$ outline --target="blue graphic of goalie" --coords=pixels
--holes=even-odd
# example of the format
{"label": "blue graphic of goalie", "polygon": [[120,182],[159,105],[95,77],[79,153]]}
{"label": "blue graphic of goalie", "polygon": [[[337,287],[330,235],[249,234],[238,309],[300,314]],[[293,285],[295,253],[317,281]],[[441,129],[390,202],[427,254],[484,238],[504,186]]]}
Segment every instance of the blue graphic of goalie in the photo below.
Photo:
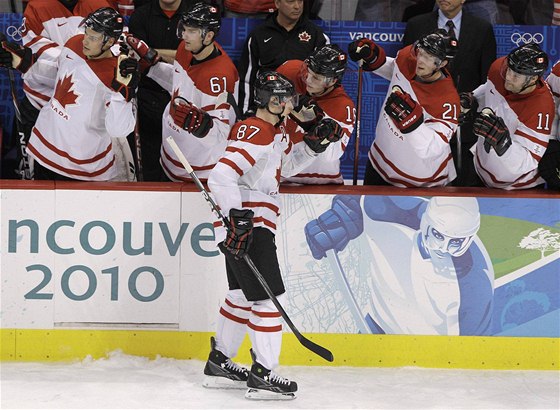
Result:
{"label": "blue graphic of goalie", "polygon": [[[459,335],[490,335],[493,304],[493,292],[494,272],[488,253],[477,235],[480,225],[480,214],[477,198],[461,197],[433,197],[429,200],[417,197],[358,196],[340,195],[334,197],[331,208],[305,226],[306,240],[315,259],[329,258],[339,282],[339,288],[347,302],[360,333]],[[360,270],[359,275],[369,275],[371,300],[368,304],[359,303],[337,256],[350,241],[362,235],[366,236],[367,246],[371,252],[366,271]]]}

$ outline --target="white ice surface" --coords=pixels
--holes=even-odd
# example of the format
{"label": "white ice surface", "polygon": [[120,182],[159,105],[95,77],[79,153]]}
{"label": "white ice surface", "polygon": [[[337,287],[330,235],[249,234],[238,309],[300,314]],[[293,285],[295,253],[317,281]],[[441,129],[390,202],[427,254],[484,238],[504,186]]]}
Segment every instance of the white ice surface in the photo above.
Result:
{"label": "white ice surface", "polygon": [[214,409],[221,408],[244,409],[417,409],[422,408],[455,409],[560,409],[560,373],[553,371],[486,371],[407,368],[293,367],[280,367],[277,372],[298,382],[299,388],[298,397],[292,401],[275,402],[251,401],[244,398],[244,390],[212,390],[201,387],[204,362],[160,358],[153,360],[114,352],[107,359],[95,360],[88,359],[75,363],[25,363],[3,362],[0,369],[1,382],[0,391],[2,409],[17,408],[40,408],[63,409],[73,408],[114,409]]}

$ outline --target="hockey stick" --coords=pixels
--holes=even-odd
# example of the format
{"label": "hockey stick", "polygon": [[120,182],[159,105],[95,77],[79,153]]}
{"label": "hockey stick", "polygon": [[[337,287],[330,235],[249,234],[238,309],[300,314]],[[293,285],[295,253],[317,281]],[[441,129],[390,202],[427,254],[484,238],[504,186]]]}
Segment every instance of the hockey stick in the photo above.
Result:
{"label": "hockey stick", "polygon": [[136,168],[136,173],[137,181],[142,182],[144,181],[143,176],[143,170],[141,146],[141,136],[139,130],[139,126],[138,103],[136,96],[133,100],[133,104],[135,116],[134,137]]}
{"label": "hockey stick", "polygon": [[345,299],[351,313],[360,333],[365,334],[369,334],[371,332],[362,314],[343,269],[337,254],[334,249],[326,251],[327,260],[328,260],[335,275],[336,281],[339,285],[338,288],[341,292],[344,299]]}
{"label": "hockey stick", "polygon": [[[266,281],[248,254],[244,254],[243,258],[279,312],[286,323],[290,328],[300,343],[309,350],[330,362],[334,360],[332,352],[325,348],[315,343],[303,336],[295,326],[284,309],[279,302],[268,285]],[[168,136],[167,141],[185,169],[189,174],[207,202],[208,202],[216,216],[217,216],[225,227],[229,225],[228,221],[202,184],[180,149],[177,145],[172,136]]]}
{"label": "hockey stick", "polygon": [[21,128],[22,120],[21,111],[17,97],[16,82],[13,69],[7,69],[9,78],[11,96],[15,114],[15,126],[17,134],[17,141],[21,158],[20,163],[16,171],[23,180],[32,180],[34,176],[32,159],[28,156],[27,149],[27,140],[24,133]]}
{"label": "hockey stick", "polygon": [[355,122],[356,123],[355,144],[354,164],[353,173],[353,185],[357,185],[358,173],[359,151],[360,138],[361,126],[360,128],[361,120],[362,92],[363,70],[363,60],[358,61],[358,75],[357,106]]}

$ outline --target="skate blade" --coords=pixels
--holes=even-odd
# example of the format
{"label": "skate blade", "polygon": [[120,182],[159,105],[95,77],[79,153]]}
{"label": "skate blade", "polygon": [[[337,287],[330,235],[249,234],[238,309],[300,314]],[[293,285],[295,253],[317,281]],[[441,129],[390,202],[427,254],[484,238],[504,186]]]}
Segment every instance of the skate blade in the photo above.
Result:
{"label": "skate blade", "polygon": [[241,381],[229,379],[224,377],[212,376],[206,376],[202,384],[204,388],[217,389],[246,389],[247,385],[246,381]]}
{"label": "skate blade", "polygon": [[295,392],[285,393],[278,393],[266,390],[257,389],[253,388],[249,388],[245,394],[245,399],[256,400],[292,400],[296,398]]}

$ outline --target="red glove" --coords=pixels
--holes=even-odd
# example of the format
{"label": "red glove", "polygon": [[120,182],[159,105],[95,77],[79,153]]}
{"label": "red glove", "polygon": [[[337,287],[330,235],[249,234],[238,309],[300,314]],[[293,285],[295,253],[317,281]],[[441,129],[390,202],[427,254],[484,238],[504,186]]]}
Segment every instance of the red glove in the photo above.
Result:
{"label": "red glove", "polygon": [[213,125],[212,117],[208,113],[193,105],[183,98],[181,97],[176,97],[172,102],[170,109],[170,114],[173,119],[175,124],[198,138],[204,138],[212,127]]}
{"label": "red glove", "polygon": [[158,63],[162,59],[159,55],[156,50],[150,47],[142,40],[136,38],[130,34],[124,34],[123,45],[125,50],[130,49],[134,51],[138,56],[140,60],[140,68],[142,72],[146,71],[150,67]]}
{"label": "red glove", "polygon": [[370,39],[362,38],[351,42],[348,48],[348,54],[353,61],[363,60],[365,64],[364,66],[364,70],[369,71],[375,70],[382,66],[386,61],[386,54],[383,48],[379,46]]}
{"label": "red glove", "polygon": [[325,116],[324,112],[314,99],[307,95],[299,97],[299,104],[288,116],[294,121],[306,132],[308,132],[314,128]]}
{"label": "red glove", "polygon": [[394,86],[386,102],[384,109],[397,127],[403,134],[410,133],[419,127],[423,122],[423,111],[421,106],[411,98],[409,94],[405,92],[398,86]]}

